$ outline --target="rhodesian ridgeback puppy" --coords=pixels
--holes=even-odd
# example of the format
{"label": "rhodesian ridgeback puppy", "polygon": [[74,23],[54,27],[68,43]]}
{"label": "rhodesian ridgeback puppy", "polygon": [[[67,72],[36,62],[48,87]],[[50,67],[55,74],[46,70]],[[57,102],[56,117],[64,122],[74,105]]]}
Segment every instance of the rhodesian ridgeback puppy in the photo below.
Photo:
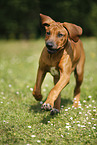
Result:
{"label": "rhodesian ridgeback puppy", "polygon": [[40,15],[42,23],[42,24],[45,28],[46,31],[45,44],[46,45],[43,50],[41,56],[40,55],[39,65],[36,82],[33,92],[33,95],[37,101],[41,101],[42,99],[41,90],[41,86],[45,76],[47,72],[50,72],[51,74],[54,78],[54,83],[55,85],[51,90],[48,95],[47,99],[42,106],[41,109],[47,110],[51,110],[51,114],[53,114],[59,112],[60,108],[61,98],[60,93],[64,87],[68,84],[70,80],[70,76],[73,71],[74,71],[74,73],[76,81],[76,85],[74,91],[74,100],[73,105],[74,107],[78,107],[79,106],[80,92],[80,87],[82,83],[83,79],[84,68],[85,56],[83,46],[81,41],[79,38],[82,34],[82,29],[81,27],[71,23],[63,22],[65,23],[56,22],[51,18],[48,16],[41,14]]}

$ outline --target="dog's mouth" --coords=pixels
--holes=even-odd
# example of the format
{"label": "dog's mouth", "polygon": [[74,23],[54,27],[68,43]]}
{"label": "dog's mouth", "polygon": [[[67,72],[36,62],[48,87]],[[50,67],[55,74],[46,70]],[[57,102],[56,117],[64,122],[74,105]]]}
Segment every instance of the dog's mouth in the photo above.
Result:
{"label": "dog's mouth", "polygon": [[57,49],[57,45],[53,42],[51,41],[47,41],[46,44],[47,49],[48,53],[52,54],[56,53],[59,49]]}
{"label": "dog's mouth", "polygon": [[48,53],[52,54],[56,53],[59,49],[57,49],[47,48]]}

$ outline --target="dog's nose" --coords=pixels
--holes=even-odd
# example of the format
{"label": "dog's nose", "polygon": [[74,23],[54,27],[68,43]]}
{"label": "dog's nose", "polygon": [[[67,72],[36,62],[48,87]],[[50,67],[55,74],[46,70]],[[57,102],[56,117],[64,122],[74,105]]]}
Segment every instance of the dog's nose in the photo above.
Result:
{"label": "dog's nose", "polygon": [[47,42],[46,45],[47,48],[53,48],[54,45],[53,42]]}

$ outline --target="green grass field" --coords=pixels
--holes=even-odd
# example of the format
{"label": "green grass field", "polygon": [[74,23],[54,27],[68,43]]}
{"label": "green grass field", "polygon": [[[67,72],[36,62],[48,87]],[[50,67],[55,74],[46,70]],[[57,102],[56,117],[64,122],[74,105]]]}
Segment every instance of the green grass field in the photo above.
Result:
{"label": "green grass field", "polygon": [[[72,72],[70,84],[62,91],[61,113],[55,116],[50,116],[50,112],[41,111],[40,106],[41,108],[41,102],[37,102],[32,95],[32,91],[35,83],[37,70],[38,66],[38,60],[41,52],[44,45],[44,40],[41,39],[37,40],[32,40],[26,41],[22,40],[18,41],[13,40],[7,41],[4,40],[0,41],[0,145],[14,145],[12,144],[21,145],[19,144],[26,145],[38,144],[45,145],[49,145],[49,144],[53,145],[57,144],[58,145],[96,145],[97,143],[97,38],[82,38],[85,50],[86,58],[85,69],[84,80],[81,91],[81,96],[80,100],[81,104],[81,108],[72,108],[73,93],[75,82]],[[48,73],[42,86],[43,101],[45,100],[50,90],[53,86],[52,76]]]}

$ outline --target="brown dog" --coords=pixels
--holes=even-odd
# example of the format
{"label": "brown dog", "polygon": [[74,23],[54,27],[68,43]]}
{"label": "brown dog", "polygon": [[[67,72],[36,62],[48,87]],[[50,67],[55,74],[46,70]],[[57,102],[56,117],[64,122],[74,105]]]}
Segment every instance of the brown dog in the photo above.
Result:
{"label": "brown dog", "polygon": [[42,23],[46,30],[46,34],[45,41],[46,45],[44,48],[40,57],[39,66],[38,70],[36,83],[33,91],[33,95],[37,101],[41,101],[42,99],[41,90],[41,86],[44,78],[47,72],[49,72],[53,75],[54,79],[54,83],[55,85],[51,90],[45,102],[42,106],[41,108],[45,110],[51,110],[51,114],[53,114],[59,112],[60,108],[61,97],[60,94],[61,90],[69,83],[71,73],[74,71],[75,76],[76,80],[76,84],[74,92],[74,101],[73,105],[74,107],[78,107],[79,105],[80,91],[80,87],[82,83],[83,79],[84,68],[85,56],[82,43],[80,39],[79,38],[82,34],[82,28],[74,24],[69,23],[65,22],[64,23],[56,22],[48,16],[41,14],[40,15]]}

